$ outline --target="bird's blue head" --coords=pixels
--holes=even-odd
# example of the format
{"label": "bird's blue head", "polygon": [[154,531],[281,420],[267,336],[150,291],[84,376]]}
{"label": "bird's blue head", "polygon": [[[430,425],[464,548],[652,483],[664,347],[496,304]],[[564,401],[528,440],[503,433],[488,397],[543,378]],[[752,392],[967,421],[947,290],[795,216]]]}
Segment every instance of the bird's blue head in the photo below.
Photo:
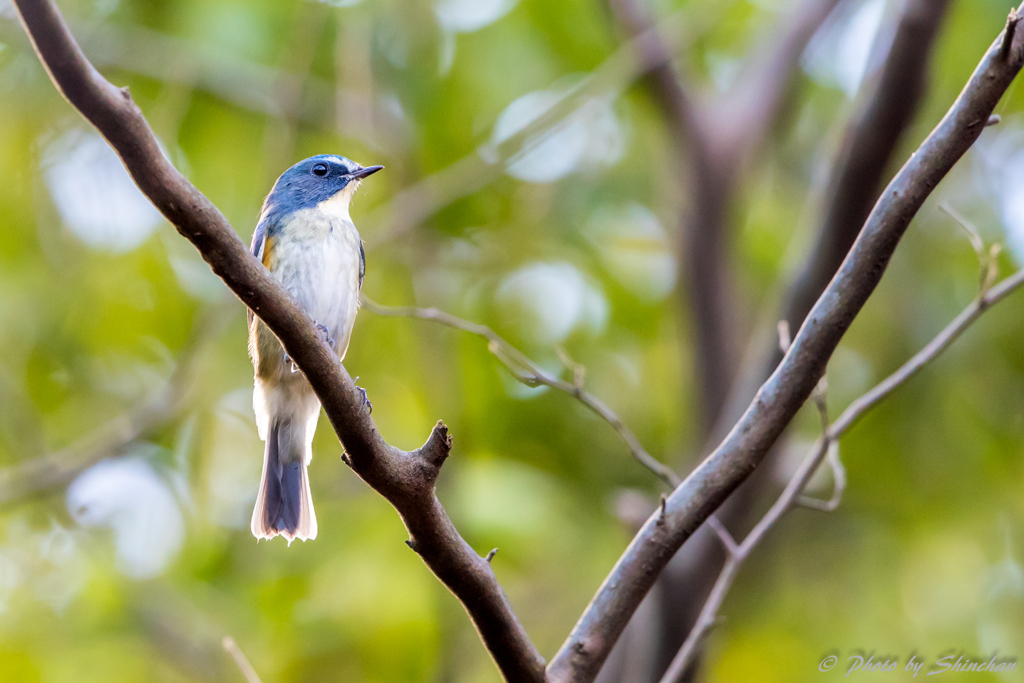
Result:
{"label": "bird's blue head", "polygon": [[333,199],[339,204],[338,208],[347,215],[349,201],[362,179],[380,170],[383,166],[364,167],[344,157],[337,155],[317,155],[296,163],[278,178],[263,205],[262,220],[273,224],[280,218],[302,209],[313,208]]}

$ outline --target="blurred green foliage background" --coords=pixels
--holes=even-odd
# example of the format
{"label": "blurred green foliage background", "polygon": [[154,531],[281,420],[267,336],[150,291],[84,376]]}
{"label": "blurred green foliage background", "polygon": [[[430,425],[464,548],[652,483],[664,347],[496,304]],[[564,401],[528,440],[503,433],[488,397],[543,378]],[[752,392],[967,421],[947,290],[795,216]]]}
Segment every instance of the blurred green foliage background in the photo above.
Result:
{"label": "blurred green foliage background", "polygon": [[[248,529],[263,451],[253,421],[244,311],[193,250],[139,195],[111,151],[55,92],[5,1],[0,6],[0,467],[10,468],[53,453],[75,471],[5,492],[0,513],[0,680],[30,683],[243,680],[219,643],[230,633],[266,682],[488,682],[500,679],[461,608],[408,548],[396,513],[341,463],[339,442],[324,419],[316,436],[311,477],[321,533],[314,543],[256,543]],[[487,163],[489,143],[507,137],[614,54],[621,42],[601,0],[337,0],[66,0],[59,3],[86,52],[113,83],[129,86],[175,164],[223,211],[247,243],[272,180],[297,159],[326,151],[388,168],[365,183],[351,212],[367,244],[366,295],[383,304],[433,306],[491,327],[547,368],[564,373],[556,347],[586,367],[587,387],[620,414],[650,452],[685,475],[700,448],[691,357],[692,324],[676,282],[680,182],[662,119],[641,87],[616,82],[555,137],[515,160],[506,173]],[[828,652],[935,657],[947,649],[1024,656],[1024,307],[1018,294],[987,316],[946,354],[857,427],[841,444],[851,483],[842,507],[831,516],[801,510],[788,517],[744,570],[710,642],[705,681],[820,681],[818,663]],[[477,337],[425,322],[361,312],[345,364],[369,394],[382,435],[400,448],[417,447],[438,418],[450,425],[456,444],[437,492],[462,534],[482,554],[498,546],[494,569],[541,652],[552,655],[632,535],[615,511],[623,490],[639,491],[655,505],[660,484],[633,460],[615,432],[567,395],[518,385]],[[996,110],[1003,116],[944,182],[913,224],[880,288],[843,342],[828,370],[833,415],[902,363],[973,299],[978,262],[962,232],[935,207],[945,200],[978,223],[986,242],[1002,242],[1004,274],[1024,263],[1024,89],[1017,84]],[[820,180],[900,3],[851,0],[806,53],[785,115],[744,176],[733,214],[732,257],[743,335],[754,335],[812,237]],[[692,77],[710,89],[725,87],[753,43],[790,3],[779,0],[661,0],[653,7],[662,17],[681,8],[695,35],[683,50]],[[897,157],[904,160],[945,111],[1004,22],[1008,2],[956,0],[939,39],[925,102]],[[75,462],[125,416],[147,426],[76,481]],[[793,427],[787,451],[798,459],[817,432],[810,412]],[[439,194],[403,192],[440,172]],[[139,415],[171,385],[188,392]],[[776,477],[780,488],[795,458],[782,457]]]}

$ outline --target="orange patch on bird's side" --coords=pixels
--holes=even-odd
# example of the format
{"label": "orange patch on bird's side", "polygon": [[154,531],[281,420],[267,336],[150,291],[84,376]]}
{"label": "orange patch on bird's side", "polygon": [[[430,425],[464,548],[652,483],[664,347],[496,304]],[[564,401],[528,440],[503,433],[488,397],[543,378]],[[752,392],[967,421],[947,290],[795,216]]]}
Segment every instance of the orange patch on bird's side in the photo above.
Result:
{"label": "orange patch on bird's side", "polygon": [[262,264],[269,269],[271,268],[272,238],[269,235],[265,239],[262,254]]}

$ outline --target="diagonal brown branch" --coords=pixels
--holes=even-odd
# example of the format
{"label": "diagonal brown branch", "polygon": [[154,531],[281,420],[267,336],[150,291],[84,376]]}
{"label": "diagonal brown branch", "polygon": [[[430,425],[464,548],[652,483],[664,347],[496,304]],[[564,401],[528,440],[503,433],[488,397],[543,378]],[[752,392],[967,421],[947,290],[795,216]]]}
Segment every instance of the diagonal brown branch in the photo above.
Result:
{"label": "diagonal brown branch", "polygon": [[547,386],[572,396],[612,426],[626,444],[634,457],[673,489],[682,481],[674,471],[656,459],[646,451],[630,428],[602,401],[583,388],[582,382],[568,382],[550,373],[509,343],[487,326],[470,322],[434,308],[400,307],[383,306],[369,299],[364,295],[361,300],[364,307],[379,315],[398,317],[407,317],[429,320],[488,339],[488,350],[500,360],[518,381],[529,386]]}
{"label": "diagonal brown branch", "polygon": [[997,103],[1024,63],[1020,32],[1013,22],[1005,33],[1011,48],[1003,59],[1004,33],[992,44],[951,109],[887,187],[838,272],[814,306],[778,368],[762,386],[752,403],[724,441],[668,498],[666,514],[652,514],[605,581],[548,668],[551,681],[592,681],[627,621],[673,554],[760,462],[813,390],[836,346],[881,279],[891,257],[910,222],[932,190],[980,135]]}
{"label": "diagonal brown branch", "polygon": [[[832,163],[818,232],[813,246],[802,267],[788,287],[778,319],[787,321],[791,330],[797,329],[839,267],[857,236],[877,199],[886,170],[891,164],[898,144],[912,121],[922,97],[933,46],[949,6],[949,0],[908,0],[900,17],[886,63],[868,98],[846,130],[838,153]],[[750,397],[781,361],[783,355],[773,342],[763,355],[764,361],[755,371],[735,380],[726,406],[711,436],[720,438],[742,412]]]}
{"label": "diagonal brown branch", "polygon": [[510,681],[543,681],[544,662],[517,619],[488,562],[474,552],[456,530],[434,494],[434,483],[452,445],[445,426],[439,422],[422,448],[407,453],[387,444],[376,430],[351,379],[328,345],[319,339],[308,316],[250,252],[218,209],[180,174],[163,155],[148,124],[126,89],[118,89],[103,78],[83,55],[52,0],[16,0],[15,5],[38,54],[61,94],[89,120],[116,150],[138,186],[182,235],[193,243],[216,274],[223,279],[232,291],[277,334],[287,352],[309,379],[347,453],[346,461],[355,472],[396,507],[411,536],[409,543],[440,580],[461,600],[500,670]]}
{"label": "diagonal brown branch", "polygon": [[1024,271],[1019,271],[980,296],[938,334],[933,340],[895,372],[867,393],[853,402],[830,427],[826,421],[824,433],[804,459],[778,500],[741,543],[727,545],[727,560],[696,623],[660,683],[678,683],[696,656],[698,646],[716,621],[718,612],[742,564],[783,516],[795,506],[808,504],[801,495],[816,470],[827,455],[834,463],[836,489],[831,500],[818,502],[815,508],[831,512],[838,506],[842,493],[843,481],[836,451],[839,439],[864,415],[941,354],[971,325],[995,304],[1024,285]]}

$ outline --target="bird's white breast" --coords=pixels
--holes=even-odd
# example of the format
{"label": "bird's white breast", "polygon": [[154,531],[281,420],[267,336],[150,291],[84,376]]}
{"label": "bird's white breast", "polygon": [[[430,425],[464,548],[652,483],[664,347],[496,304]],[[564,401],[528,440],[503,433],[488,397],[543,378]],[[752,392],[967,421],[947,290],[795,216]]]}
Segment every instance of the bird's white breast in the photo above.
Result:
{"label": "bird's white breast", "polygon": [[273,239],[270,269],[315,321],[327,327],[336,344],[339,355],[344,356],[358,306],[360,257],[360,238],[348,214],[348,202],[331,199],[313,208],[297,211]]}

